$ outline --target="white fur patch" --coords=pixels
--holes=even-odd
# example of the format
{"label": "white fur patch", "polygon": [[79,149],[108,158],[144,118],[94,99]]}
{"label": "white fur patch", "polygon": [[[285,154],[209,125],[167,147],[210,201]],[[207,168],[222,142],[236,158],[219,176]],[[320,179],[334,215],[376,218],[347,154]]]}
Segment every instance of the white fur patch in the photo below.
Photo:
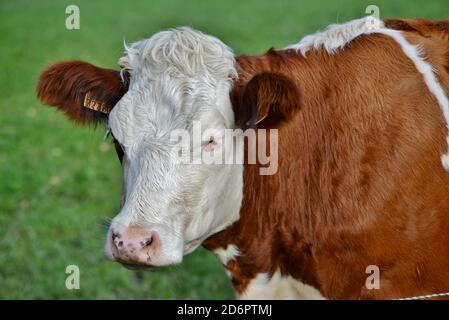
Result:
{"label": "white fur patch", "polygon": [[[426,84],[430,91],[435,97],[441,109],[447,126],[449,129],[449,101],[444,90],[439,82],[431,65],[425,61],[423,47],[410,44],[405,38],[400,31],[388,29],[382,29],[375,32],[392,37],[395,41],[399,43],[403,51],[415,65],[417,69],[423,76]],[[447,153],[442,155],[441,158],[442,164],[446,171],[449,171],[449,150]],[[448,147],[449,145],[449,136],[448,134],[447,139]]]}
{"label": "white fur patch", "polygon": [[236,257],[240,255],[240,253],[238,249],[235,245],[230,244],[225,248],[220,248],[213,251],[219,258],[223,265],[226,265],[229,261],[234,260],[235,260]]}
{"label": "white fur patch", "polygon": [[[363,34],[383,34],[388,36],[395,40],[401,47],[405,55],[412,61],[419,72],[423,75],[425,83],[438,102],[444,117],[446,124],[449,130],[449,101],[443,88],[439,82],[431,65],[425,60],[423,47],[411,44],[406,40],[401,31],[389,29],[385,28],[383,21],[370,17],[351,21],[347,23],[339,25],[331,25],[325,31],[316,33],[305,37],[297,44],[288,48],[298,50],[304,56],[310,49],[318,49],[322,47],[331,54],[343,48],[349,43],[357,37]],[[449,171],[449,151],[441,156],[442,165],[446,171]],[[449,132],[446,139],[449,148]]]}
{"label": "white fur patch", "polygon": [[313,287],[296,280],[289,276],[282,276],[280,272],[278,271],[270,278],[267,273],[260,273],[253,279],[251,281],[245,291],[236,297],[239,299],[246,300],[260,300],[262,299],[271,300],[275,299],[280,300],[290,300],[294,299],[311,300],[321,300],[325,299],[319,291]]}
{"label": "white fur patch", "polygon": [[[124,173],[124,202],[120,212],[111,223],[111,230],[118,232],[129,226],[138,226],[157,233],[160,239],[158,255],[151,260],[154,265],[166,265],[180,262],[183,256],[193,251],[207,237],[224,229],[239,219],[239,213],[243,191],[243,165],[192,165],[179,163],[179,155],[171,138],[174,131],[192,133],[194,120],[200,122],[202,128],[221,132],[223,128],[231,129],[235,127],[233,111],[229,95],[233,78],[237,75],[233,51],[218,39],[186,27],[159,32],[150,38],[125,47],[126,55],[119,60],[119,64],[130,73],[129,89],[109,114],[109,128],[117,141],[121,144],[125,154],[123,165]],[[235,146],[243,151],[243,144]]]}
{"label": "white fur patch", "polygon": [[295,49],[305,56],[307,52],[313,49],[320,49],[322,46],[328,53],[334,53],[340,49],[344,48],[349,43],[358,36],[372,32],[374,29],[378,29],[384,27],[383,21],[370,17],[366,17],[364,18],[355,20],[342,24],[333,24],[327,27],[326,30],[304,37],[300,42],[294,45],[287,47],[287,49]]}

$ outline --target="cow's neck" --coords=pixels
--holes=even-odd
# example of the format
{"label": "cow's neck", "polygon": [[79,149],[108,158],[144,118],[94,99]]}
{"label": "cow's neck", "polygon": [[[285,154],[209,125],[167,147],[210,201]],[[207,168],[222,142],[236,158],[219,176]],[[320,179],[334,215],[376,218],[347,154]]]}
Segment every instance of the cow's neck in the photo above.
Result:
{"label": "cow's neck", "polygon": [[[301,215],[291,210],[304,206],[298,202],[305,200],[299,197],[295,199],[285,200],[284,198],[298,192],[287,189],[296,183],[291,173],[293,169],[289,163],[282,163],[283,158],[291,158],[292,155],[285,156],[286,152],[297,152],[297,149],[282,144],[282,136],[292,130],[287,124],[279,127],[279,157],[278,172],[274,175],[260,175],[260,165],[245,165],[243,173],[243,199],[240,214],[240,219],[230,227],[223,231],[216,234],[205,241],[204,246],[218,254],[222,262],[225,266],[232,280],[237,296],[241,295],[249,289],[251,282],[263,281],[284,277],[291,277],[314,287],[318,287],[315,275],[310,271],[315,269],[310,248],[311,244],[307,241],[303,230],[299,230]],[[256,57],[238,57],[237,62],[239,73],[239,80],[235,84],[232,96],[254,75],[260,72],[267,71],[282,73],[281,69],[273,70],[276,66],[272,60],[279,57],[275,54],[269,53],[265,55]],[[274,298],[274,296],[262,295],[261,298]],[[292,247],[297,252],[291,253]]]}

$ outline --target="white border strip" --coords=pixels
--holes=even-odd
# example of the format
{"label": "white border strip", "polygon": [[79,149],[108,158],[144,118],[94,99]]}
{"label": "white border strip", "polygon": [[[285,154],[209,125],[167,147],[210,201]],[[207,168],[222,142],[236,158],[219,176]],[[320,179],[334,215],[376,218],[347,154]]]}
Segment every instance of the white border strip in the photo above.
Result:
{"label": "white border strip", "polygon": [[[384,28],[384,22],[373,17],[366,17],[364,18],[355,20],[339,25],[331,25],[324,31],[309,35],[303,38],[298,44],[291,46],[285,49],[293,49],[305,56],[308,51],[312,49],[318,49],[322,47],[330,54],[342,49],[350,42],[357,37],[363,34],[384,34],[394,39],[401,47],[404,53],[414,64],[417,69],[423,76],[426,84],[429,90],[435,97],[439,105],[448,129],[449,130],[449,101],[443,88],[438,80],[431,64],[426,61],[424,57],[424,48],[420,45],[412,45],[406,40],[401,31]],[[449,171],[449,131],[446,139],[448,146],[448,151],[440,157],[444,170]]]}
{"label": "white border strip", "polygon": [[[384,29],[374,30],[373,33],[380,33],[392,37],[395,41],[399,43],[403,51],[412,61],[417,69],[423,76],[426,84],[429,90],[435,97],[438,103],[439,104],[445,120],[447,128],[449,129],[449,101],[441,85],[438,80],[430,63],[426,62],[423,56],[424,52],[424,48],[419,45],[413,45],[408,42],[400,31],[382,28]],[[442,164],[446,171],[449,171],[449,151],[441,156]],[[446,139],[449,148],[449,132]]]}

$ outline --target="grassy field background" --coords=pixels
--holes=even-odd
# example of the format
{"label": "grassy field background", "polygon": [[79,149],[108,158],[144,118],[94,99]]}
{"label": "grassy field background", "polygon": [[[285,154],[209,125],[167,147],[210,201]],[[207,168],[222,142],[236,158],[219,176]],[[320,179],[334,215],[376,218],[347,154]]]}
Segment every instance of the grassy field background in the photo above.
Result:
{"label": "grassy field background", "polygon": [[[368,4],[379,5],[381,17],[414,17],[449,18],[449,0],[323,1],[230,1],[189,1],[183,0],[153,1],[47,1],[0,0],[0,249],[0,299],[117,299],[173,299],[207,299],[232,298],[232,289],[220,263],[214,255],[201,249],[188,256],[182,264],[156,273],[130,271],[105,259],[102,254],[107,219],[114,217],[118,209],[121,181],[121,168],[110,143],[102,140],[104,129],[100,127],[95,130],[75,126],[54,110],[41,106],[35,97],[35,85],[40,71],[47,65],[58,60],[81,59],[103,66],[114,68],[123,50],[123,40],[131,42],[147,37],[160,30],[183,25],[188,25],[219,37],[238,53],[260,53],[273,46],[280,48],[296,42],[302,37],[331,23],[342,22],[365,15],[365,9]],[[70,4],[78,5],[81,12],[81,29],[72,31],[65,29],[65,7]],[[65,286],[65,268],[71,264],[79,265],[81,272],[81,290],[67,290]]]}

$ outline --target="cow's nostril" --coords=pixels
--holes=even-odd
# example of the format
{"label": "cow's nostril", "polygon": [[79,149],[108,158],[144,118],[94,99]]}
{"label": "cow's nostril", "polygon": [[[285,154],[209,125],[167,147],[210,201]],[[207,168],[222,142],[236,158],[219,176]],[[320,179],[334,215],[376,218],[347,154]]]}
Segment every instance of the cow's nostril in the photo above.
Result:
{"label": "cow's nostril", "polygon": [[121,236],[118,232],[112,232],[112,239],[115,240],[117,238],[119,238],[120,240]]}
{"label": "cow's nostril", "polygon": [[151,261],[154,256],[157,256],[160,244],[160,241],[158,235],[155,231],[148,231],[142,228],[132,227],[128,227],[118,232],[111,230],[108,242],[109,246],[109,256],[120,263],[138,265],[151,265]]}
{"label": "cow's nostril", "polygon": [[140,243],[142,247],[143,248],[148,246],[151,245],[152,241],[153,243],[153,239],[151,238],[147,238],[142,241]]}

